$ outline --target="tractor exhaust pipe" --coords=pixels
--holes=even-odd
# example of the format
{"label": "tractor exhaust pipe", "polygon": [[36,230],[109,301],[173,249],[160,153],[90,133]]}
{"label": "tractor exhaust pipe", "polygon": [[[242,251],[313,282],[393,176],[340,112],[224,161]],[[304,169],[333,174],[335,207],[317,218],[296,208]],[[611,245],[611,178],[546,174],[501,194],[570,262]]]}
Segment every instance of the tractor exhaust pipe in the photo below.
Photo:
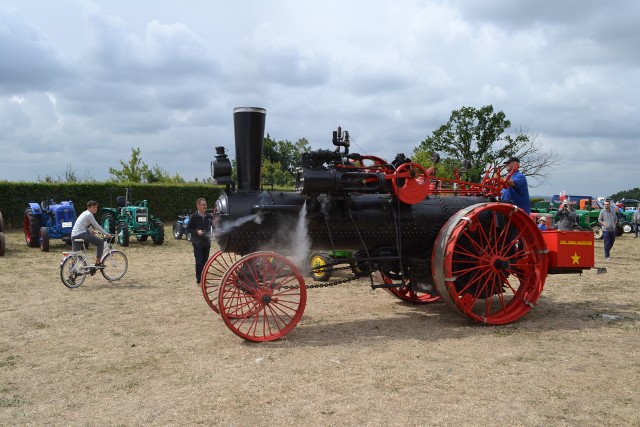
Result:
{"label": "tractor exhaust pipe", "polygon": [[266,114],[266,110],[262,108],[250,107],[238,107],[233,109],[234,119],[235,145],[236,160],[238,183],[238,191],[260,191],[264,133]]}

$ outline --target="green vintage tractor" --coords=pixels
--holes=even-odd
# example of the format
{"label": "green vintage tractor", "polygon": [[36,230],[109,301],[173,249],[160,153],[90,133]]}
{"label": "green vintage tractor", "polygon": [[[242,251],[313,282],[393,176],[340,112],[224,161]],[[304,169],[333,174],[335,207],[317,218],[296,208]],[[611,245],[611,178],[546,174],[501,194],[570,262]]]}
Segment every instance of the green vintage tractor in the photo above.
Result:
{"label": "green vintage tractor", "polygon": [[132,203],[129,200],[130,191],[127,189],[126,195],[116,197],[116,208],[106,207],[102,209],[102,227],[110,233],[115,234],[118,244],[122,246],[129,246],[129,240],[131,236],[135,236],[138,242],[146,242],[150,236],[156,246],[164,243],[164,226],[160,219],[150,215],[146,200],[139,201]]}

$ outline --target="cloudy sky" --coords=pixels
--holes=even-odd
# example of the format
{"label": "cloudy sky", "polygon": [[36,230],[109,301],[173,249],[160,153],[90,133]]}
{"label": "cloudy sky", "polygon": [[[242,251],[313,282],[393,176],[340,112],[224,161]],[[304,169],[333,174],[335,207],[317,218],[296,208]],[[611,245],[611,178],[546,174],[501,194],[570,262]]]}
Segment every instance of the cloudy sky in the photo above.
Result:
{"label": "cloudy sky", "polygon": [[512,130],[523,128],[537,135],[537,142],[559,154],[559,166],[549,173],[548,181],[531,189],[533,195],[551,195],[563,190],[569,193],[602,196],[639,186],[640,127],[640,1],[546,0],[321,1],[107,0],[0,0],[0,179],[33,181],[46,176],[63,176],[68,167],[78,175],[102,180],[109,177],[108,169],[130,159],[132,147],[140,147],[143,161],[189,179],[208,177],[215,146],[225,145],[234,158],[232,108],[253,105],[267,109],[266,131],[275,140],[309,139],[313,148],[331,148],[331,132],[339,125],[350,132],[353,151],[391,159],[400,151],[410,156],[420,141],[449,119],[451,111],[467,106],[478,108],[490,104],[512,121]]}

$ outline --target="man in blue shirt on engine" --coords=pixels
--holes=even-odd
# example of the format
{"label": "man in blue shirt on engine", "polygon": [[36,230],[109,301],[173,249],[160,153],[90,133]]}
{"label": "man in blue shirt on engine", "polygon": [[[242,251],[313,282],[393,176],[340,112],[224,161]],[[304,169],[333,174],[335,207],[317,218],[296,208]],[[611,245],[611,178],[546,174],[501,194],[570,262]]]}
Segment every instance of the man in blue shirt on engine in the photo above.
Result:
{"label": "man in blue shirt on engine", "polygon": [[524,174],[518,170],[520,162],[519,157],[511,157],[503,163],[508,173],[510,173],[515,168],[516,170],[507,182],[507,188],[502,190],[501,201],[514,204],[527,213],[530,214],[531,207],[527,180]]}

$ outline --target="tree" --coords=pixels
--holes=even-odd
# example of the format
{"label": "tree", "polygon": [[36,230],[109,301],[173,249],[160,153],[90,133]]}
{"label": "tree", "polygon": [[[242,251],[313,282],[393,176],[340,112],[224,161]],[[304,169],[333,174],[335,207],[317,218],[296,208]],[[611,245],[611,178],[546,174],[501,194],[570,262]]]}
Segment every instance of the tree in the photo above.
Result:
{"label": "tree", "polygon": [[640,188],[636,187],[635,188],[622,191],[613,194],[608,198],[616,201],[620,200],[624,198],[629,199],[640,199]]}
{"label": "tree", "polygon": [[[273,140],[268,133],[263,142],[263,164],[262,168],[263,182],[276,185],[283,185],[287,186],[294,182],[295,173],[299,163],[300,155],[304,152],[310,150],[310,145],[308,140],[304,138],[299,139],[296,143],[284,140],[280,141]],[[273,170],[277,163],[279,170]]]}
{"label": "tree", "polygon": [[[521,171],[529,178],[528,182],[530,186],[534,187],[548,181],[549,169],[555,169],[561,162],[561,157],[554,149],[546,149],[538,140],[538,134],[529,132],[527,129],[520,127],[516,132],[515,143],[515,149],[512,155],[517,156],[521,161]],[[510,136],[505,137],[510,139]]]}
{"label": "tree", "polygon": [[125,182],[144,183],[183,183],[186,181],[178,174],[172,177],[168,172],[157,165],[157,164],[150,168],[147,164],[143,162],[140,153],[140,147],[132,148],[132,156],[127,164],[120,159],[121,168],[123,169],[119,170],[109,167],[109,173],[114,177],[116,181]]}
{"label": "tree", "polygon": [[121,159],[120,163],[123,169],[119,170],[109,167],[109,172],[117,181],[126,182],[133,182],[137,183],[142,182],[144,174],[147,168],[147,166],[142,160],[140,156],[140,147],[136,148],[132,148],[132,156],[128,163],[124,163]]}
{"label": "tree", "polygon": [[95,179],[90,176],[88,170],[85,170],[84,174],[80,177],[73,168],[70,163],[66,169],[64,173],[64,177],[59,176],[55,178],[51,175],[48,174],[43,177],[38,176],[38,182],[53,183],[61,183],[65,182],[69,183],[90,182],[95,182]]}
{"label": "tree", "polygon": [[[480,181],[487,166],[499,163],[511,156],[518,156],[521,161],[521,171],[536,181],[546,181],[545,169],[558,165],[559,157],[552,151],[544,151],[537,141],[537,135],[529,135],[522,129],[513,136],[503,134],[512,125],[501,110],[495,114],[492,104],[478,109],[471,107],[463,107],[452,112],[449,121],[423,140],[414,150],[416,162],[426,165],[430,163],[431,153],[441,153],[453,160],[447,166],[455,166],[462,170],[463,160],[470,160],[472,166],[467,172],[467,180],[474,182]],[[451,178],[451,169],[438,165],[438,173],[442,176]]]}
{"label": "tree", "polygon": [[292,174],[287,171],[281,166],[279,162],[272,162],[267,159],[263,159],[262,172],[262,183],[265,185],[288,186],[292,186],[294,178]]}

